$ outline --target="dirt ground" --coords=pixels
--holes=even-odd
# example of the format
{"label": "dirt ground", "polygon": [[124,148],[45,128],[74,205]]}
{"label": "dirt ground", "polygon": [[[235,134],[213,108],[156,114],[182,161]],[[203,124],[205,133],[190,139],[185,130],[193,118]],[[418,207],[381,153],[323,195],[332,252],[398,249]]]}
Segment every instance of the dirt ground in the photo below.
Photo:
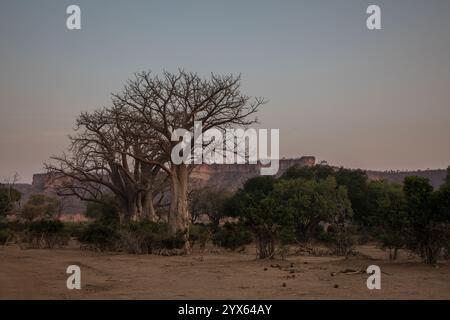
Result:
{"label": "dirt ground", "polygon": [[[426,266],[402,252],[397,262],[388,262],[388,254],[371,245],[356,247],[359,254],[346,260],[341,257],[290,256],[284,260],[257,261],[254,254],[210,251],[206,253],[196,252],[189,256],[132,255],[113,253],[101,253],[83,250],[73,247],[65,249],[34,249],[22,250],[18,245],[11,245],[0,249],[0,299],[450,299],[450,262],[441,263],[437,266]],[[368,290],[366,286],[367,273],[357,273],[374,264],[381,267],[381,290]],[[82,290],[67,290],[66,285],[66,267],[73,264],[80,266]]]}

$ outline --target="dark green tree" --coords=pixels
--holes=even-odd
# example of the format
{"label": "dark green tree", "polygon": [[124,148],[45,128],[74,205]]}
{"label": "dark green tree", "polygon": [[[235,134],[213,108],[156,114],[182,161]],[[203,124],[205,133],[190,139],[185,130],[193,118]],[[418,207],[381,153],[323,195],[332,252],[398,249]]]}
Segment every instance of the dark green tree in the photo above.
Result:
{"label": "dark green tree", "polygon": [[275,252],[275,245],[281,234],[285,232],[288,227],[292,225],[292,216],[283,210],[281,204],[281,199],[273,196],[273,192],[275,181],[273,177],[263,176],[250,179],[245,184],[230,200],[227,206],[229,212],[239,217],[242,224],[250,229],[254,235],[257,243],[258,255],[259,259],[272,258]]}
{"label": "dark green tree", "polygon": [[201,214],[207,215],[211,224],[211,227],[214,232],[217,231],[221,220],[225,215],[225,205],[227,201],[231,196],[231,193],[224,189],[220,189],[202,188],[203,189],[193,190],[190,194],[188,199],[188,203],[192,220],[191,222],[194,223],[196,218]]}
{"label": "dark green tree", "polygon": [[444,246],[447,259],[450,257],[450,166],[447,170],[447,175],[444,183],[435,193],[435,200],[437,204],[437,208],[440,219],[443,221],[444,227],[444,236],[446,240],[446,244]]}
{"label": "dark green tree", "polygon": [[331,176],[335,178],[338,185],[346,187],[348,197],[351,202],[352,209],[354,213],[354,220],[362,225],[366,225],[365,217],[368,212],[367,204],[368,198],[368,177],[365,171],[358,169],[334,168],[327,165],[317,165],[313,166],[294,166],[290,168],[280,178],[288,180],[301,178],[307,180],[323,180]]}
{"label": "dark green tree", "polygon": [[345,186],[338,186],[334,177],[329,176],[325,179],[315,180],[306,180],[302,178],[293,180],[281,180],[275,186],[274,197],[281,202],[281,210],[293,218],[295,236],[296,242],[304,243],[310,241],[313,237],[317,236],[320,230],[320,222],[327,222],[331,224],[332,228],[333,243],[336,253],[347,256],[351,249],[351,239],[349,229],[349,225],[352,214],[351,204],[348,198]]}
{"label": "dark green tree", "polygon": [[13,209],[15,204],[21,200],[21,196],[22,196],[20,192],[14,188],[10,186],[1,186],[0,184],[0,217],[5,216],[10,213]]}
{"label": "dark green tree", "polygon": [[352,208],[354,213],[354,220],[361,225],[366,224],[365,217],[368,212],[367,204],[368,198],[368,177],[365,171],[358,169],[347,169],[341,167],[335,172],[335,176],[337,184],[346,187],[349,200],[351,201]]}
{"label": "dark green tree", "polygon": [[379,181],[371,181],[368,186],[368,193],[369,197],[368,208],[369,215],[366,216],[365,221],[369,224],[374,236],[382,242],[383,248],[389,249],[389,256],[391,260],[396,260],[398,249],[404,247],[406,243],[405,234],[409,225],[406,209],[406,200],[401,185],[390,183],[384,180]]}
{"label": "dark green tree", "polygon": [[404,190],[406,198],[407,213],[409,222],[408,243],[409,248],[419,254],[426,264],[436,264],[441,249],[448,243],[448,219],[446,214],[441,209],[444,204],[440,202],[439,192],[433,192],[433,188],[430,184],[428,179],[422,177],[412,176],[404,178]]}

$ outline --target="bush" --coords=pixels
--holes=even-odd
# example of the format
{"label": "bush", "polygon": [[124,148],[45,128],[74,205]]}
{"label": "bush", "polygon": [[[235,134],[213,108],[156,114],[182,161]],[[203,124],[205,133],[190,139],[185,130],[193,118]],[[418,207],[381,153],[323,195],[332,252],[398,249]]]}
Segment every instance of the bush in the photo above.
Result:
{"label": "bush", "polygon": [[0,229],[0,245],[5,245],[10,241],[14,239],[14,234],[11,230],[7,229]]}
{"label": "bush", "polygon": [[0,184],[0,217],[4,217],[9,214],[10,214],[17,202],[20,201],[22,195],[21,194],[18,190],[9,186],[4,186]]}
{"label": "bush", "polygon": [[450,185],[446,183],[439,190],[434,191],[428,179],[421,177],[411,176],[404,179],[404,189],[406,200],[407,224],[407,247],[417,253],[423,260],[427,264],[435,264],[440,256],[443,248],[447,245],[450,240],[450,235],[448,231],[450,228],[450,218],[448,208],[448,204],[450,197]]}
{"label": "bush", "polygon": [[230,223],[226,222],[223,226],[219,228],[218,232],[215,233],[213,237],[213,243],[218,246],[233,250],[248,244],[252,243],[253,240],[252,233],[245,228],[245,227],[238,223]]}
{"label": "bush", "polygon": [[67,245],[70,237],[68,233],[64,229],[64,225],[61,221],[55,220],[41,220],[30,223],[25,232],[24,241],[31,244],[40,249],[43,245],[48,248],[53,248],[56,246],[61,247]]}
{"label": "bush", "polygon": [[167,228],[165,224],[148,221],[143,221],[139,222],[132,222],[129,224],[121,227],[119,231],[119,242],[118,246],[126,251],[126,252],[134,254],[149,254],[153,252],[153,250],[157,249],[162,246],[162,242],[167,232]]}
{"label": "bush", "polygon": [[201,249],[204,249],[207,243],[211,236],[211,232],[209,226],[204,224],[194,224],[190,226],[189,233],[189,240],[192,248],[198,241]]}
{"label": "bush", "polygon": [[143,254],[158,253],[163,249],[181,249],[184,245],[183,234],[180,233],[172,237],[168,232],[167,224],[163,223],[157,223],[146,220],[138,222],[132,222],[128,224],[119,226],[112,224],[106,224],[99,222],[95,222],[88,225],[81,233],[78,239],[81,243],[88,245],[92,249],[103,251],[106,250],[122,250],[128,253],[135,254]]}
{"label": "bush", "polygon": [[[30,197],[23,207],[21,211],[21,217],[26,220],[30,221],[36,220],[42,218],[47,219],[55,219],[61,214],[62,210],[62,203],[60,199],[46,196],[41,194],[35,194],[30,196]],[[52,221],[48,220],[46,221]]]}
{"label": "bush", "polygon": [[119,213],[116,204],[115,200],[110,196],[103,196],[102,201],[104,202],[88,202],[85,213],[86,217],[94,219],[106,225],[113,224],[119,224]]}
{"label": "bush", "polygon": [[25,223],[15,220],[17,221],[12,221],[7,223],[4,228],[1,228],[0,226],[0,229],[4,229],[5,228],[9,229],[14,232],[22,232],[26,231],[29,227],[29,223]]}
{"label": "bush", "polygon": [[9,225],[8,222],[4,221],[1,219],[0,220],[0,230],[8,229]]}
{"label": "bush", "polygon": [[97,222],[93,222],[85,227],[79,235],[78,239],[81,243],[89,246],[89,248],[102,251],[107,250],[111,250],[115,249],[119,237],[117,229],[114,225],[109,225]]}
{"label": "bush", "polygon": [[81,222],[65,222],[64,224],[64,228],[65,230],[71,237],[78,238],[82,235],[84,230],[87,228],[88,224],[89,223]]}
{"label": "bush", "polygon": [[351,254],[353,250],[354,240],[352,234],[349,230],[348,226],[338,230],[334,230],[329,233],[328,240],[330,241],[326,242],[334,254],[347,257]]}
{"label": "bush", "polygon": [[185,241],[182,233],[178,233],[174,236],[169,234],[167,224],[152,222],[148,220],[137,222],[132,222],[119,228],[119,239],[118,248],[122,249],[129,253],[136,254],[143,254],[160,253],[161,250],[166,249],[170,250],[183,248]]}
{"label": "bush", "polygon": [[329,245],[335,241],[335,237],[332,232],[320,231],[318,234],[316,240],[324,244]]}
{"label": "bush", "polygon": [[185,245],[185,238],[183,232],[179,231],[175,236],[172,236],[167,234],[163,235],[163,236],[160,243],[156,242],[158,245],[154,248],[159,249],[169,249],[167,250],[182,249]]}

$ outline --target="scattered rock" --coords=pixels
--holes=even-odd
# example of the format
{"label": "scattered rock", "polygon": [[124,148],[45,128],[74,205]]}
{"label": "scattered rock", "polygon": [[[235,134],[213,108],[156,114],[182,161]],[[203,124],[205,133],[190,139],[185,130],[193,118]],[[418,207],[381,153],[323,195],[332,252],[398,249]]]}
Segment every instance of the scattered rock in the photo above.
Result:
{"label": "scattered rock", "polygon": [[267,271],[268,269],[269,268],[264,268],[264,271]]}
{"label": "scattered rock", "polygon": [[361,274],[366,272],[363,270],[346,269],[341,271],[340,272],[347,275],[357,274]]}
{"label": "scattered rock", "polygon": [[335,283],[334,288],[339,288],[339,286],[340,285],[336,284]]}
{"label": "scattered rock", "polygon": [[282,286],[285,287],[287,286],[285,282],[283,282]]}

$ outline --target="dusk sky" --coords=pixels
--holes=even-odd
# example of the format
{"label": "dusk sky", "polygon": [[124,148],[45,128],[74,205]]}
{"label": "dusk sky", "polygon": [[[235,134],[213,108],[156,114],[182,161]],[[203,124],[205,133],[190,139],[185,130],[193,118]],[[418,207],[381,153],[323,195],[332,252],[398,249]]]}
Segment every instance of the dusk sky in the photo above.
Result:
{"label": "dusk sky", "polygon": [[[385,0],[235,1],[122,1],[0,0],[0,176],[2,180],[18,172],[22,182],[30,182],[33,173],[43,172],[43,164],[54,154],[60,154],[68,145],[67,135],[72,133],[76,116],[82,112],[110,105],[110,94],[119,90],[134,72],[148,70],[159,73],[163,70],[176,71],[179,67],[207,76],[210,72],[242,74],[243,91],[248,95],[265,97],[270,101],[257,114],[263,128],[280,128],[280,155],[286,157],[312,155],[331,164],[345,167],[383,170],[441,168],[450,166],[450,0]],[[366,9],[371,3],[381,6],[382,30],[368,30],[366,26]],[[66,6],[77,3],[81,8],[81,30],[66,30]]]}

